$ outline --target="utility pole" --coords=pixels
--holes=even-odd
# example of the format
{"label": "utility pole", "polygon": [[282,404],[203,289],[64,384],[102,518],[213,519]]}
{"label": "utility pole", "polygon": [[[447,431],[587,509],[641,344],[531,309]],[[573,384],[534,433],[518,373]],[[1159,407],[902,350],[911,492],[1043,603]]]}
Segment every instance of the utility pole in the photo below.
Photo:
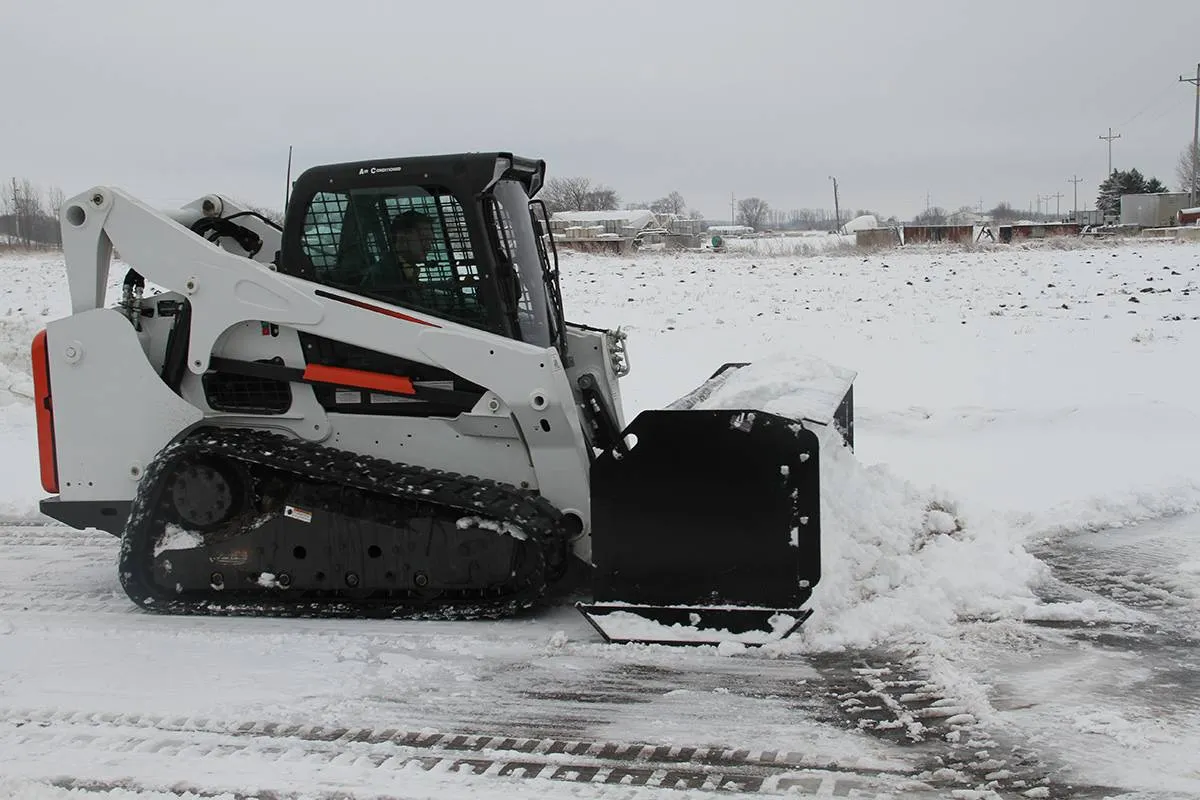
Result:
{"label": "utility pole", "polygon": [[833,183],[833,187],[835,204],[835,232],[840,232],[840,209],[838,195],[838,184],[836,178],[832,176],[828,176]]}
{"label": "utility pole", "polygon": [[1073,175],[1073,177],[1067,181],[1074,184],[1074,221],[1079,223],[1078,194],[1078,184],[1083,181],[1083,179]]}
{"label": "utility pole", "polygon": [[[1062,196],[1063,196],[1061,192],[1055,193],[1057,194],[1047,196],[1047,202],[1053,196],[1056,200],[1056,218],[1061,218],[1061,208],[1060,203]],[[1048,212],[1048,202],[1047,204],[1047,214]]]}
{"label": "utility pole", "polygon": [[735,200],[735,195],[731,191],[731,226],[736,226]]}
{"label": "utility pole", "polygon": [[1108,171],[1106,177],[1111,176],[1113,171],[1112,164],[1112,141],[1115,139],[1121,138],[1121,134],[1113,134],[1111,127],[1108,130],[1108,136],[1102,135],[1098,137],[1101,140],[1107,140],[1108,144]]}
{"label": "utility pole", "polygon": [[1179,81],[1191,83],[1196,85],[1196,99],[1192,155],[1192,175],[1190,201],[1194,207],[1197,202],[1197,151],[1200,146],[1200,63],[1197,63],[1196,78],[1185,78],[1181,75]]}

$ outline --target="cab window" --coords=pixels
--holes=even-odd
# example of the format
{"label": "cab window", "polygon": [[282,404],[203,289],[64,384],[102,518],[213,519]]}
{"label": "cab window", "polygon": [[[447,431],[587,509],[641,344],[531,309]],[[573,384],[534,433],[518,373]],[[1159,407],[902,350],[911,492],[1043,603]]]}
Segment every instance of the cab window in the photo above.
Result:
{"label": "cab window", "polygon": [[488,327],[488,316],[478,292],[479,266],[471,245],[464,209],[450,191],[437,187],[411,185],[383,188],[363,188],[340,192],[317,192],[311,199],[306,210],[300,250],[312,267],[314,279],[319,283],[478,327]]}

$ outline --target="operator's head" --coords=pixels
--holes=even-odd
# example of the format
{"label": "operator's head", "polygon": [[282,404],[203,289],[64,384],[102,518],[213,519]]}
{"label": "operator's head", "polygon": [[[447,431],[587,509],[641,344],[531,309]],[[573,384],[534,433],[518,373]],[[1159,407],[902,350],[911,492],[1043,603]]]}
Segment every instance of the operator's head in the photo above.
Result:
{"label": "operator's head", "polygon": [[434,227],[432,220],[424,214],[414,210],[407,210],[394,217],[391,224],[394,253],[399,257],[409,262],[419,262],[424,261],[435,240]]}

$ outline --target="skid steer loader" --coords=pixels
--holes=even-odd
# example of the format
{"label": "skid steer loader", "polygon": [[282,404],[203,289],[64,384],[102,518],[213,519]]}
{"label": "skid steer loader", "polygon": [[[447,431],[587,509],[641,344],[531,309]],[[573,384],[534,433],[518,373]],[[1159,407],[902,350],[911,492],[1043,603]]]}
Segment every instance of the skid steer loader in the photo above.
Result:
{"label": "skid steer loader", "polygon": [[[172,211],[156,211],[118,188],[98,187],[67,200],[60,212],[72,314],[49,323],[32,344],[44,514],[77,528],[97,528],[120,536],[119,580],[131,599],[145,609],[166,613],[398,617],[428,619],[499,618],[521,611],[568,587],[589,597],[577,606],[607,641],[716,642],[735,635],[766,640],[791,634],[810,613],[804,606],[820,576],[819,426],[833,426],[852,445],[851,373],[837,389],[835,407],[809,420],[786,419],[753,408],[701,409],[706,394],[741,366],[728,365],[675,406],[624,420],[619,382],[629,369],[624,334],[565,321],[556,250],[545,206],[536,198],[546,164],[507,153],[470,153],[325,165],[307,170],[294,182],[283,227],[216,194]],[[117,299],[107,300],[113,250],[128,267]]]}

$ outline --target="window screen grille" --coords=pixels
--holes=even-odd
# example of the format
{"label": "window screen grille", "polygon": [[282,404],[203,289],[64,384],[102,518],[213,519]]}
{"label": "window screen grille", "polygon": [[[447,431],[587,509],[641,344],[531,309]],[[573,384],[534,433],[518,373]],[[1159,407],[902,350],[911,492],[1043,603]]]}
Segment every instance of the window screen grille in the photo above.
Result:
{"label": "window screen grille", "polygon": [[[348,192],[319,192],[312,197],[305,216],[302,249],[320,283],[480,327],[487,327],[487,317],[478,293],[479,266],[471,245],[466,215],[459,201],[445,189],[410,185],[397,187],[353,189]],[[405,212],[415,212],[425,217],[432,229],[432,236],[422,241],[423,254],[405,253],[393,235],[393,222]]]}

